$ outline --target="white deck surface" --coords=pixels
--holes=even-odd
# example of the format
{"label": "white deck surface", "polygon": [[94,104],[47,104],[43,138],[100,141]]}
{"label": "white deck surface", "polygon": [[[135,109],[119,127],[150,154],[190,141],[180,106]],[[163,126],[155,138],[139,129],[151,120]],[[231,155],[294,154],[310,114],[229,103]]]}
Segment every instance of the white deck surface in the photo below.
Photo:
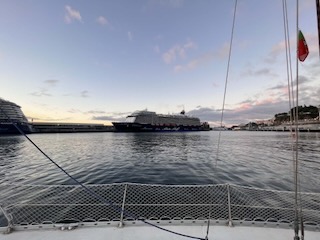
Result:
{"label": "white deck surface", "polygon": [[[9,234],[0,234],[0,239],[11,240],[25,239],[34,240],[70,240],[74,239],[81,240],[95,240],[118,239],[124,240],[128,239],[155,240],[164,240],[168,239],[172,240],[181,239],[191,239],[179,236],[148,226],[127,226],[122,228],[107,226],[109,227],[87,227],[71,230],[35,230],[15,231]],[[293,239],[294,234],[292,229],[286,229],[262,227],[249,227],[239,226],[235,227],[213,226],[210,229],[209,239],[220,240],[238,239],[239,240],[254,240],[258,239],[263,240],[276,240]],[[166,226],[166,228],[171,230],[201,238],[205,238],[206,226]],[[305,231],[305,240],[320,240],[320,232]]]}

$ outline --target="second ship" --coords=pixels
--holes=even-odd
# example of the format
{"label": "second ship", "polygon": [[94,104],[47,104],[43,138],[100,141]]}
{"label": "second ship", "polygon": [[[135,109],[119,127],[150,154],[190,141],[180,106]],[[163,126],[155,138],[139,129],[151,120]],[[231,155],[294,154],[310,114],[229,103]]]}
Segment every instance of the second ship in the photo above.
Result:
{"label": "second ship", "polygon": [[199,118],[185,115],[184,109],[180,114],[173,115],[169,114],[158,114],[155,112],[149,111],[143,110],[145,111],[134,111],[131,115],[127,116],[125,122],[112,122],[113,125],[116,131],[125,132],[145,132],[168,131],[201,131],[210,130],[209,124],[206,122],[201,123]]}
{"label": "second ship", "polygon": [[27,134],[32,132],[32,128],[27,119],[23,113],[20,106],[12,102],[0,98],[0,135],[5,134],[20,134],[19,129],[18,131],[17,127],[22,131]]}

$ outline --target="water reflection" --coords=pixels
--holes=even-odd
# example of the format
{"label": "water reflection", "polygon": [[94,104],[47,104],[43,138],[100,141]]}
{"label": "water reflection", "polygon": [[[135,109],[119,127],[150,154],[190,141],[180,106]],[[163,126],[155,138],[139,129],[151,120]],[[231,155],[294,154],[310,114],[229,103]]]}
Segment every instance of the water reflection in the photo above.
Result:
{"label": "water reflection", "polygon": [[1,182],[7,181],[17,170],[19,167],[20,156],[22,156],[24,151],[25,145],[25,138],[22,136],[13,135],[10,135],[6,136],[0,136],[0,176]]}
{"label": "water reflection", "polygon": [[[48,155],[71,174],[83,183],[92,184],[123,182],[130,182],[164,184],[198,184],[227,183],[249,186],[282,190],[291,190],[293,178],[292,167],[291,136],[287,133],[261,132],[223,132],[221,136],[219,159],[216,166],[218,132],[186,132],[168,133],[92,133],[62,134],[35,134],[30,136]],[[0,167],[1,173],[0,182],[43,184],[75,184],[53,165],[21,136],[0,137]],[[301,159],[301,182],[303,191],[319,191],[320,180],[318,174],[320,167],[319,161],[320,153],[320,135],[316,133],[301,133],[299,145],[299,159]]]}
{"label": "water reflection", "polygon": [[11,136],[0,136],[0,156],[6,156],[5,158],[1,158],[1,162],[0,164],[3,164],[5,160],[7,160],[13,158],[19,154],[21,149],[23,148],[23,144],[22,144],[25,140],[23,136],[9,135]]}

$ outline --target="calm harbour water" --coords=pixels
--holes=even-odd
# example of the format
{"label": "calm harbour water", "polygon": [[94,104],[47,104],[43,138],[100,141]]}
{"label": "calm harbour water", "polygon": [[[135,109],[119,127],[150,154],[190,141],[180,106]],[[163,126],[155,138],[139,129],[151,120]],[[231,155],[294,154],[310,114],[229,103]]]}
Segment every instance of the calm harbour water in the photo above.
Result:
{"label": "calm harbour water", "polygon": [[[226,183],[277,190],[292,190],[293,168],[291,146],[291,138],[288,132],[241,132],[227,131],[221,133],[220,151],[217,159],[218,132],[212,131],[208,132],[180,132],[146,133],[86,133],[64,134],[33,134],[28,136],[48,155],[73,176],[83,183],[90,184],[103,184],[125,182],[156,184],[209,184]],[[70,179],[51,163],[23,136],[0,136],[0,183],[29,184],[75,184]],[[301,191],[320,192],[320,133],[299,133],[300,138],[299,153],[301,176]]]}

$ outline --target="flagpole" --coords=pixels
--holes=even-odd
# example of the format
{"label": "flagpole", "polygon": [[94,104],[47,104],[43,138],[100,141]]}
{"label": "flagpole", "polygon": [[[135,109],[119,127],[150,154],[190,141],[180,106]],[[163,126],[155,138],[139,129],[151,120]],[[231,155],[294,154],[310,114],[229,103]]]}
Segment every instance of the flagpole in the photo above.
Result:
{"label": "flagpole", "polygon": [[318,48],[319,52],[319,58],[320,56],[320,5],[319,0],[316,0],[317,15],[318,31],[318,38],[319,50]]}
{"label": "flagpole", "polygon": [[295,115],[296,113],[295,120],[295,149],[296,147],[295,152],[296,153],[295,158],[294,181],[295,198],[294,201],[295,216],[294,225],[294,231],[295,233],[294,240],[299,240],[299,226],[298,205],[298,115],[299,117],[298,111],[299,113],[298,104],[298,57],[299,31],[299,0],[296,0],[296,34],[297,40],[296,44],[297,48],[296,59],[296,108]]}

